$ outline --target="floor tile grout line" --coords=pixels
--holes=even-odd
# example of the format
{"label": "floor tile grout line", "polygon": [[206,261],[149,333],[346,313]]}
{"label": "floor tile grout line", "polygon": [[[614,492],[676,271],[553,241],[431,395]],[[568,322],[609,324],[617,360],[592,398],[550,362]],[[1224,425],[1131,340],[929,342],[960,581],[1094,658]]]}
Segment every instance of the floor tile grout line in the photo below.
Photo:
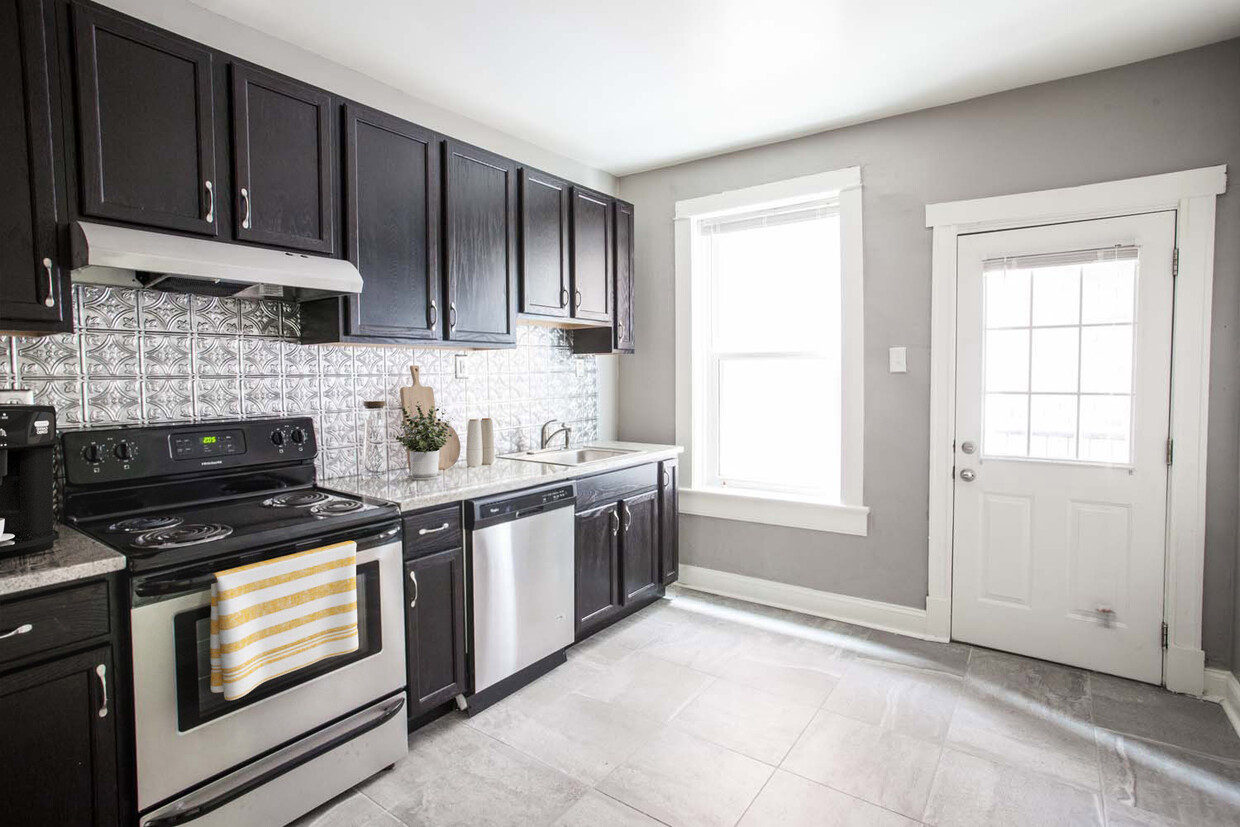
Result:
{"label": "floor tile grout line", "polygon": [[673,827],[669,823],[651,814],[600,789],[592,786],[591,790],[606,798],[647,817],[660,824],[667,825],[667,827]]}
{"label": "floor tile grout line", "polygon": [[1156,739],[1103,726],[1095,725],[1095,729],[1125,738],[1135,740],[1147,744],[1168,748],[1189,754],[1196,757],[1218,762],[1229,766],[1240,767],[1240,757],[1231,758]]}
{"label": "floor tile grout line", "polygon": [[911,821],[924,823],[920,817],[910,816],[858,795],[851,793],[825,782],[807,776],[791,768],[781,766],[777,769],[788,773],[802,780],[825,787],[834,791],[900,816]]}

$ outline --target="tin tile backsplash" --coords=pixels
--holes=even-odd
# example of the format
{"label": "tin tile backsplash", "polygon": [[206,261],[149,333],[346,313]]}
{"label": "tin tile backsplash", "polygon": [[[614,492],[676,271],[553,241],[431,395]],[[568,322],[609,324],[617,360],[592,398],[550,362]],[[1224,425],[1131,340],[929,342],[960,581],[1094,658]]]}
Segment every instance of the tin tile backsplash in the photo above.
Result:
{"label": "tin tile backsplash", "polygon": [[516,349],[467,352],[466,378],[455,378],[456,351],[449,349],[298,344],[300,322],[296,303],[193,296],[129,288],[74,285],[76,332],[42,337],[0,337],[0,386],[16,383],[33,389],[37,403],[55,405],[60,428],[105,427],[109,425],[292,415],[313,416],[320,439],[319,472],[324,477],[358,474],[363,431],[362,401],[382,398],[388,405],[385,420],[390,468],[405,468],[404,452],[394,438],[399,422],[399,388],[411,383],[409,365],[419,365],[422,383],[434,388],[438,407],[465,442],[467,419],[488,416],[495,420],[498,453],[537,447],[539,427],[550,418],[571,424],[575,443],[597,438],[598,376],[595,357],[572,355],[570,331],[534,325],[519,325]]}

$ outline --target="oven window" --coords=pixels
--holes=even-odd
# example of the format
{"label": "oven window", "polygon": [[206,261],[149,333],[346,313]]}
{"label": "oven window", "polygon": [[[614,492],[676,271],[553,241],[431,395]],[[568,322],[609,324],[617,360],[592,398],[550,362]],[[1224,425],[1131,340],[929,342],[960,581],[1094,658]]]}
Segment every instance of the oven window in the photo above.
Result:
{"label": "oven window", "polygon": [[173,619],[176,660],[176,685],[179,731],[186,731],[216,718],[379,652],[382,648],[380,610],[379,563],[374,561],[357,566],[357,582],[359,646],[355,652],[327,659],[262,684],[244,697],[233,701],[226,701],[223,695],[210,691],[210,607],[204,607],[180,613]]}

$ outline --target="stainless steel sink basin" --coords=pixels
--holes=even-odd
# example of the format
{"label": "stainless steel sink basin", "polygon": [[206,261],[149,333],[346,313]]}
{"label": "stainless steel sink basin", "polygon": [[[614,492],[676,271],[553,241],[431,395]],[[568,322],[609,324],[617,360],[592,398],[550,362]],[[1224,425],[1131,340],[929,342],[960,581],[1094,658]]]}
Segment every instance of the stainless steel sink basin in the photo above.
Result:
{"label": "stainless steel sink basin", "polygon": [[500,459],[534,462],[565,466],[576,466],[604,460],[631,453],[631,450],[610,448],[588,447],[573,449],[553,449],[537,451],[531,451],[501,456]]}

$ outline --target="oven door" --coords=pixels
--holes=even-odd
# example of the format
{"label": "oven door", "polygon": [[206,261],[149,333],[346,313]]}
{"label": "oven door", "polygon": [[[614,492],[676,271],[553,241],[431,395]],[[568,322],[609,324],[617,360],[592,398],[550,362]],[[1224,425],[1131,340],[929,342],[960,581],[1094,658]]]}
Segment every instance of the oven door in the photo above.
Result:
{"label": "oven door", "polygon": [[[134,670],[135,721],[139,811],[145,810],[375,702],[404,687],[404,626],[400,536],[398,525],[360,536],[332,537],[330,543],[350,538],[358,543],[357,572],[359,650],[326,660],[268,682],[235,702],[209,690],[210,578],[157,574],[134,580],[131,622]],[[326,542],[269,550],[264,557],[276,557]]]}

